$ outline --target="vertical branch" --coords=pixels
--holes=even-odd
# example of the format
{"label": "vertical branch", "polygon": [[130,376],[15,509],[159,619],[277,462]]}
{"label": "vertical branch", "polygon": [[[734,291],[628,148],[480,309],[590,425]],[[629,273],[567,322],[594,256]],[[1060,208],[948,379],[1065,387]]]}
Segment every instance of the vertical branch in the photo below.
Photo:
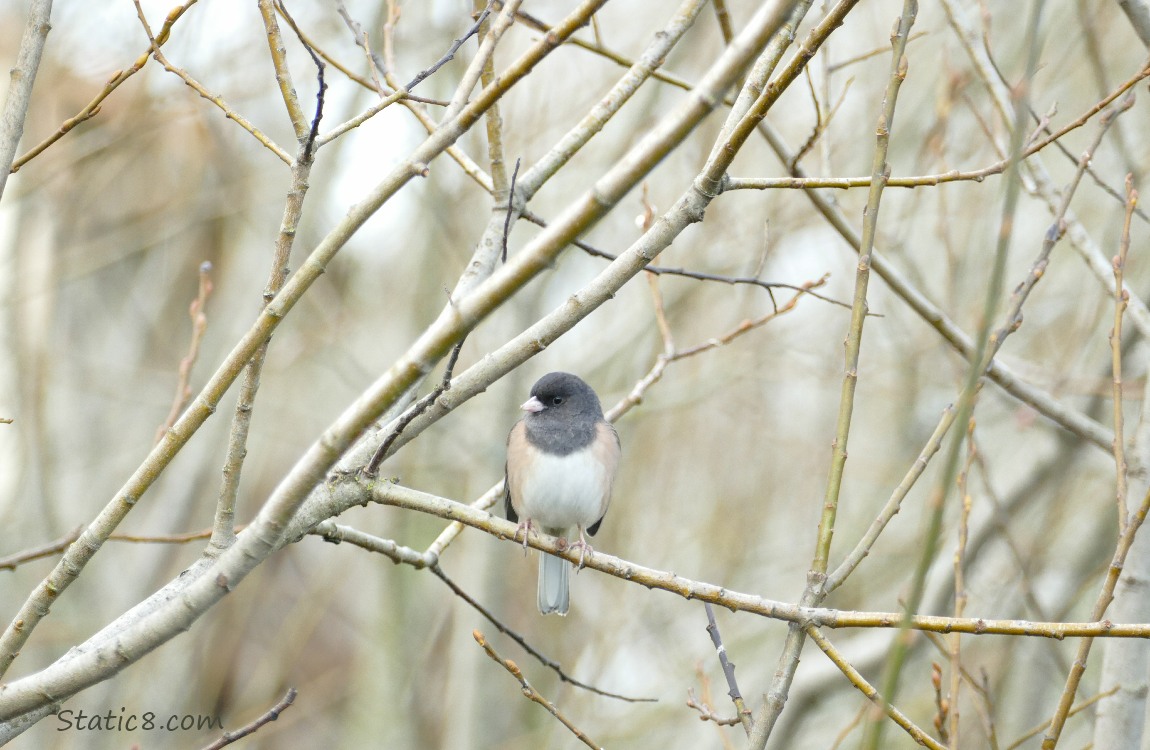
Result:
{"label": "vertical branch", "polygon": [[[1015,92],[1015,109],[1011,136],[1010,161],[1006,173],[1006,192],[988,291],[985,298],[977,341],[956,410],[956,423],[966,425],[970,422],[982,377],[1001,339],[999,335],[992,346],[991,335],[992,318],[1003,294],[1006,261],[1020,189],[1018,165],[1024,139],[1027,108],[1027,88],[1036,68],[1039,44],[1037,39],[1041,2],[1035,1],[1032,6],[1026,37],[1029,41],[1027,65],[1023,81]],[[927,573],[936,553],[941,529],[945,498],[956,476],[962,440],[953,440],[947,452],[941,476],[928,501],[928,525],[921,555],[913,577],[905,608],[908,615],[917,612],[923,596]],[[887,662],[883,682],[883,692],[891,701],[895,698],[901,673],[909,648],[909,632],[902,628]],[[868,727],[866,748],[880,747],[882,722],[872,722]],[[1004,331],[1009,331],[1012,323],[1009,319]]]}
{"label": "vertical branch", "polygon": [[[970,420],[967,431],[967,458],[958,479],[958,490],[961,501],[961,509],[957,540],[954,557],[954,618],[963,618],[967,599],[964,571],[971,505],[971,499],[968,486],[969,473],[976,457],[976,447],[973,438],[974,420]],[[961,748],[960,735],[960,693],[962,681],[961,650],[961,633],[951,633],[949,654],[950,666],[950,678],[948,710],[949,726],[947,741],[950,747]]]}
{"label": "vertical branch", "polygon": [[[1111,688],[1116,694],[1100,706],[1094,728],[1094,747],[1137,745],[1146,728],[1147,680],[1147,667],[1150,658],[1145,642],[1117,645],[1105,644],[1098,684],[1104,689]],[[1123,564],[1124,574],[1117,584],[1111,617],[1128,617],[1141,622],[1150,617],[1150,603],[1147,596],[1150,564],[1145,545],[1147,540],[1142,540],[1141,546],[1133,550]],[[1150,380],[1143,385],[1141,410],[1132,438],[1125,447],[1129,469],[1127,494],[1141,495],[1150,485]],[[1124,223],[1121,244],[1128,244],[1130,219],[1138,203],[1138,192],[1127,182],[1127,217]],[[1130,509],[1124,506],[1119,512],[1126,517]]]}
{"label": "vertical branch", "polygon": [[[866,295],[879,201],[889,170],[886,164],[886,155],[897,92],[906,73],[904,24],[908,29],[918,6],[914,0],[907,0],[892,40],[893,54],[891,72],[878,124],[876,146],[872,162],[874,176],[864,219],[864,233],[869,232],[858,262],[850,328],[848,332],[845,371],[828,485],[818,529],[815,552],[805,589],[799,603],[803,606],[817,606],[825,596],[824,589],[831,541],[849,429],[863,324],[866,316]],[[807,634],[801,624],[791,624],[774,678],[756,715],[750,745],[753,750],[763,750],[784,707]],[[820,26],[828,21],[841,23],[841,15],[849,11],[848,3],[841,2],[821,21]],[[744,88],[749,88],[755,79],[753,75]],[[792,16],[789,20],[797,26],[799,19]],[[777,80],[767,89],[777,86]]]}
{"label": "vertical branch", "polygon": [[286,107],[297,141],[308,135],[309,127],[308,120],[304,114],[297,95],[286,60],[286,50],[278,24],[273,0],[258,0],[258,7],[264,23],[269,49],[275,72],[276,80]]}
{"label": "vertical branch", "polygon": [[811,568],[817,573],[826,575],[843,474],[847,457],[847,447],[856,391],[863,329],[868,310],[866,299],[881,197],[891,171],[886,161],[889,146],[890,128],[893,120],[898,91],[906,76],[908,63],[905,54],[906,39],[917,12],[917,2],[908,0],[892,36],[893,56],[891,73],[876,131],[876,146],[872,163],[872,177],[863,221],[862,244],[856,269],[856,279],[850,324],[845,345],[846,350],[845,365],[835,437],[832,443],[832,461],[818,529],[816,549]]}
{"label": "vertical branch", "polygon": [[[302,118],[302,136],[291,102],[300,107],[286,69],[281,72],[277,62],[277,79],[288,103],[289,115],[300,141],[291,169],[292,177],[273,253],[271,268],[262,296],[263,307],[267,307],[282,288],[288,276],[291,250],[296,236],[309,183],[310,170],[314,162],[314,143],[322,112],[325,87],[322,65],[312,52],[313,59],[319,67],[317,105],[311,124]],[[262,369],[270,343],[270,338],[261,343],[245,367],[230,430],[208,554],[217,555],[235,541],[235,512],[239,486],[256,394],[259,388]],[[278,49],[282,52],[283,44],[272,6],[268,0],[261,0],[260,5],[267,27],[269,42],[274,60]]]}
{"label": "vertical branch", "polygon": [[1127,174],[1126,183],[1127,197],[1125,219],[1118,253],[1113,259],[1115,284],[1114,295],[1115,299],[1114,322],[1109,338],[1111,354],[1113,415],[1115,434],[1113,449],[1115,459],[1117,516],[1119,535],[1124,531],[1128,513],[1127,502],[1128,487],[1127,476],[1128,469],[1125,448],[1122,387],[1122,354],[1121,349],[1122,321],[1129,295],[1123,284],[1124,269],[1130,242],[1130,226],[1134,207],[1137,203],[1137,192],[1133,189],[1132,176]]}
{"label": "vertical branch", "polygon": [[[498,101],[484,115],[488,146],[488,152],[495,205],[493,210],[497,211],[506,204],[508,218],[511,212],[508,193],[508,184],[504,158],[502,130],[502,118]],[[473,0],[476,13],[483,14],[477,37],[482,48],[492,30],[486,13],[489,4],[483,0]],[[484,87],[491,85],[495,77],[493,54],[482,57],[481,82]],[[514,17],[513,13],[507,16],[507,26],[511,23]],[[501,14],[497,22],[503,21],[506,14],[506,7],[505,13]]]}
{"label": "vertical branch", "polygon": [[[908,37],[917,14],[917,0],[906,0],[891,38],[892,50],[891,70],[876,133],[876,146],[872,163],[872,179],[864,216],[862,240],[857,268],[855,293],[850,326],[846,344],[846,371],[843,379],[842,392],[831,466],[812,568],[814,574],[825,579],[844,468],[847,456],[847,443],[853,409],[863,328],[867,312],[866,296],[881,196],[890,172],[886,159],[889,145],[890,129],[893,122],[898,93],[907,74],[908,64],[905,52]],[[863,744],[866,748],[869,737],[877,744],[883,722],[872,718],[867,724]],[[882,692],[886,703],[893,702],[895,685],[888,685]]]}
{"label": "vertical branch", "polygon": [[[1107,575],[1092,612],[1092,619],[1100,620],[1115,597],[1114,593],[1136,534],[1150,508],[1150,488],[1139,509],[1131,515],[1123,500],[1118,508],[1122,529]],[[1057,744],[1080,683],[1093,642],[1093,638],[1084,638],[1079,642],[1074,661],[1063,691],[1042,743],[1042,750],[1052,750]],[[1126,208],[1119,253],[1114,260],[1116,279],[1119,278],[1129,244],[1131,218],[1138,201],[1138,193],[1133,188],[1132,182],[1128,180]],[[1099,722],[1095,732],[1106,736],[1122,724],[1121,720],[1128,709]],[[1106,688],[1119,669],[1110,661],[1120,652],[1114,652],[1104,665],[1102,686]],[[1120,325],[1126,295],[1120,287],[1115,293],[1116,301],[1115,324]],[[1136,654],[1128,663],[1136,666],[1144,663],[1140,654]],[[1141,744],[1140,740],[1127,736],[1123,741],[1137,746]],[[1116,454],[1123,439],[1120,431],[1115,437]],[[1132,676],[1144,685],[1145,673]],[[1144,586],[1146,582],[1134,580],[1130,585]],[[1119,380],[1120,371],[1116,369],[1114,377]],[[1131,685],[1128,689],[1138,690],[1138,685]],[[1138,471],[1145,472],[1146,466],[1140,466]],[[1135,453],[1140,449],[1145,450],[1145,446],[1137,446]],[[1121,406],[1116,397],[1116,410]],[[1143,476],[1140,486],[1146,486]],[[1121,472],[1125,467],[1120,465],[1117,470]],[[1137,567],[1133,577],[1137,577]]]}
{"label": "vertical branch", "polygon": [[204,261],[199,268],[199,279],[197,295],[189,306],[189,316],[192,322],[192,334],[187,354],[181,359],[178,368],[176,391],[169,413],[163,424],[158,428],[153,442],[158,443],[175,422],[186,406],[192,392],[189,385],[191,370],[198,358],[199,351],[207,326],[207,319],[205,311],[207,300],[213,289],[211,278],[212,263]]}
{"label": "vertical branch", "polygon": [[18,145],[22,136],[32,91],[50,28],[51,0],[34,0],[30,4],[28,17],[16,62],[10,72],[10,83],[0,115],[0,198],[2,198]]}
{"label": "vertical branch", "polygon": [[731,19],[726,4],[726,0],[713,0],[712,4],[714,9],[722,38],[725,44],[729,44],[734,36]]}
{"label": "vertical branch", "polygon": [[[1091,613],[1091,621],[1101,621],[1114,597],[1115,587],[1121,575],[1127,556],[1136,534],[1150,510],[1150,491],[1148,491],[1139,508],[1130,518],[1120,539],[1107,571],[1107,576]],[[1051,720],[1041,746],[1043,750],[1052,750],[1056,746],[1070,711],[1077,688],[1085,671],[1088,657],[1094,640],[1094,637],[1083,637],[1079,642],[1072,668],[1057,708]]]}

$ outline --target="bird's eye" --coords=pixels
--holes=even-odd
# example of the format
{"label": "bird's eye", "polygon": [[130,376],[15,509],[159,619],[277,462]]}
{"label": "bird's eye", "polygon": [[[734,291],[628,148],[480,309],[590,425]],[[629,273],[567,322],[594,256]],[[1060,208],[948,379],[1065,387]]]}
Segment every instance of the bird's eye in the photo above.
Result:
{"label": "bird's eye", "polygon": [[552,405],[558,406],[564,402],[564,398],[560,396],[556,396],[551,399]]}

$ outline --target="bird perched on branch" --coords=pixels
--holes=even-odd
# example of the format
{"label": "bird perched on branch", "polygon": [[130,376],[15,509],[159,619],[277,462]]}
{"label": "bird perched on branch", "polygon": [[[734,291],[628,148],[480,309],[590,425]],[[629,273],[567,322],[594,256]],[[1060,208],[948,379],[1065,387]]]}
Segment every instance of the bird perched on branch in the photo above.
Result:
{"label": "bird perched on branch", "polygon": [[[525,551],[532,528],[565,539],[574,527],[579,537],[571,546],[580,548],[580,568],[586,555],[594,554],[583,533],[593,536],[598,530],[609,505],[621,451],[619,439],[614,427],[605,420],[599,398],[591,387],[575,375],[555,371],[540,378],[531,389],[530,398],[520,407],[527,413],[510,431],[507,448],[505,502],[508,520],[519,524],[515,537],[522,531]],[[541,613],[566,615],[569,608],[569,562],[541,552],[538,577],[538,605]]]}

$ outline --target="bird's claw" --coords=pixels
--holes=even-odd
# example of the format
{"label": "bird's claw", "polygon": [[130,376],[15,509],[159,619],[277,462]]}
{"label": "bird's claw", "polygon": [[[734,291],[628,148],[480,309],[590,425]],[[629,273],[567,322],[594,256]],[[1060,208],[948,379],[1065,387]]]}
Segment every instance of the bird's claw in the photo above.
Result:
{"label": "bird's claw", "polygon": [[519,523],[513,537],[513,541],[518,541],[518,537],[521,530],[523,533],[523,545],[524,555],[527,556],[528,544],[528,538],[532,528],[532,523],[530,519],[525,519]]}
{"label": "bird's claw", "polygon": [[585,539],[582,529],[579,529],[579,539],[571,544],[571,549],[579,548],[580,552],[579,559],[576,569],[577,574],[585,565],[585,558],[590,558],[594,556],[594,551],[591,545]]}

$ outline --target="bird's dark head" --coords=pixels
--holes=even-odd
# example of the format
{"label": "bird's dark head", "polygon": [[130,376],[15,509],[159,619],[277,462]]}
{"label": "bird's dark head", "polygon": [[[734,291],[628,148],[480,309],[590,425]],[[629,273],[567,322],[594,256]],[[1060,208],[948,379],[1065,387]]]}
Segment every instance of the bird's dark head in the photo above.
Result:
{"label": "bird's dark head", "polygon": [[602,418],[602,409],[598,398],[593,389],[577,376],[563,372],[553,372],[542,377],[533,386],[530,393],[531,398],[520,407],[529,413],[527,417],[550,418],[562,416],[589,415],[596,419]]}

